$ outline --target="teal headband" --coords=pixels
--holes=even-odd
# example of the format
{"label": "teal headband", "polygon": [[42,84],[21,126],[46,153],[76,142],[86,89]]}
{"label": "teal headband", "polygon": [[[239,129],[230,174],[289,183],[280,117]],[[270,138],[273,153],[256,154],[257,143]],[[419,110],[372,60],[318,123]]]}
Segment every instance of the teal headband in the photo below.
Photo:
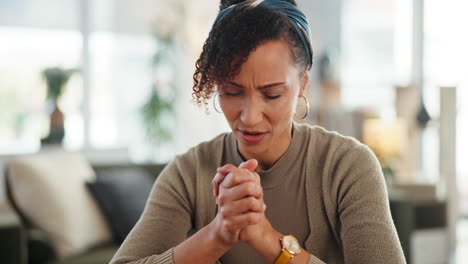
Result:
{"label": "teal headband", "polygon": [[304,46],[308,56],[308,60],[309,70],[312,65],[313,60],[312,55],[312,49],[310,41],[310,29],[308,21],[306,15],[294,5],[286,1],[280,0],[246,0],[246,1],[230,6],[219,12],[214,24],[216,24],[227,15],[235,10],[243,8],[254,8],[258,6],[262,6],[270,8],[277,11],[287,19],[294,28]]}

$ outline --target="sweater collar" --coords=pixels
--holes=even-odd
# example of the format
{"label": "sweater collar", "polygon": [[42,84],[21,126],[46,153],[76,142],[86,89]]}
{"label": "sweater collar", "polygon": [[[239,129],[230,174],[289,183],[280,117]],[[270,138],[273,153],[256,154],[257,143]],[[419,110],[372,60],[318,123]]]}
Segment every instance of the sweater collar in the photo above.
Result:
{"label": "sweater collar", "polygon": [[[298,129],[297,124],[293,123],[292,130],[292,139],[285,153],[269,168],[265,170],[259,170],[255,171],[260,175],[262,185],[264,189],[270,189],[282,184],[289,175],[288,173],[298,160],[298,156],[301,154],[301,150],[303,145],[304,137],[303,129]],[[242,156],[239,151],[235,135],[231,132],[228,137],[227,152],[228,160],[226,161],[238,167],[242,162],[247,161]]]}

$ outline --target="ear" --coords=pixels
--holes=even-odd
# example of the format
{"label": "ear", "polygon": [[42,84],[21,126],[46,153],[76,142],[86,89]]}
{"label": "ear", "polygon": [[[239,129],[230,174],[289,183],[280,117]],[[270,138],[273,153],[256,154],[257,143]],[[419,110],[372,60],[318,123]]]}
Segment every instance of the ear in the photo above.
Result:
{"label": "ear", "polygon": [[310,82],[310,76],[308,71],[306,71],[303,75],[301,82],[301,85],[300,90],[298,96],[299,97],[305,96],[305,92],[307,87],[309,86]]}

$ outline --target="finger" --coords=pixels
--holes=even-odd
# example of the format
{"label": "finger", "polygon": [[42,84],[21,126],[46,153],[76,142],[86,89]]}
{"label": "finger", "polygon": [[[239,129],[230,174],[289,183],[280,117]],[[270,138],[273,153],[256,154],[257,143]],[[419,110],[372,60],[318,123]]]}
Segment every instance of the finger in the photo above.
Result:
{"label": "finger", "polygon": [[253,172],[253,175],[255,175],[255,178],[260,185],[261,185],[261,180],[260,175],[257,174],[259,173]]}
{"label": "finger", "polygon": [[227,169],[224,165],[223,167],[218,168],[217,171],[219,173],[220,173],[227,175],[230,171],[231,173],[232,169],[228,167]]}
{"label": "finger", "polygon": [[219,184],[222,182],[229,172],[236,168],[234,165],[230,164],[227,164],[217,169],[217,173],[212,181],[213,193],[213,194],[216,198],[219,194]]}
{"label": "finger", "polygon": [[213,194],[216,198],[219,194],[219,184],[223,181],[226,176],[226,175],[221,173],[217,173],[214,178],[212,182]]}
{"label": "finger", "polygon": [[255,159],[250,159],[240,164],[239,167],[240,168],[246,169],[253,172],[257,167],[258,165],[258,161]]}
{"label": "finger", "polygon": [[[218,172],[212,182],[213,190],[213,194],[216,198],[219,194],[219,184],[224,180],[228,173],[233,171],[236,167],[235,166],[231,164],[227,164],[222,167],[218,168],[217,171]],[[240,168],[246,169],[250,171],[254,171],[257,167],[259,162],[255,159],[250,159],[240,164],[239,167]],[[255,173],[258,179],[258,183],[260,180],[259,175]]]}
{"label": "finger", "polygon": [[227,164],[223,166],[218,168],[217,171],[218,172],[223,174],[227,174],[233,170],[237,168],[237,167],[231,164]]}
{"label": "finger", "polygon": [[260,200],[253,197],[244,197],[244,198],[227,204],[219,208],[220,212],[224,218],[226,218],[250,212],[254,212],[263,213],[264,211],[264,203]]}
{"label": "finger", "polygon": [[217,201],[218,205],[222,206],[231,202],[243,199],[250,196],[257,199],[262,200],[263,198],[263,190],[261,186],[257,183],[250,181],[237,185],[232,188],[228,189],[221,187],[219,195]]}
{"label": "finger", "polygon": [[261,220],[262,214],[257,212],[250,212],[248,213],[242,214],[237,216],[231,217],[225,222],[225,227],[231,232],[236,231],[234,230],[244,229],[245,227],[259,223]]}
{"label": "finger", "polygon": [[[239,168],[248,169],[246,170],[254,171],[258,164],[257,160],[253,159],[251,159],[241,163],[238,168]],[[226,174],[232,171],[236,167],[230,164],[229,164],[219,168],[218,169],[217,171],[221,173]]]}
{"label": "finger", "polygon": [[260,176],[255,172],[253,171],[257,168],[258,164],[258,161],[255,159],[251,159],[247,161],[240,164],[239,168],[242,168],[247,169],[253,173],[258,183],[260,183]]}
{"label": "finger", "polygon": [[250,181],[253,182],[257,182],[256,176],[250,171],[246,169],[235,169],[227,175],[220,185],[224,188],[228,189],[240,184]]}

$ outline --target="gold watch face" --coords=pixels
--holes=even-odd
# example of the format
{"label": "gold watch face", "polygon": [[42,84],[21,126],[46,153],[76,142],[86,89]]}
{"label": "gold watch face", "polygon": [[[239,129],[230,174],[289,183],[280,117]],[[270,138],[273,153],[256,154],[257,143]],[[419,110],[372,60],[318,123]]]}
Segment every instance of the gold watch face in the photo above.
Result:
{"label": "gold watch face", "polygon": [[283,237],[282,241],[282,245],[284,249],[288,250],[292,255],[296,255],[300,253],[301,249],[300,245],[296,238],[294,236],[290,235]]}

